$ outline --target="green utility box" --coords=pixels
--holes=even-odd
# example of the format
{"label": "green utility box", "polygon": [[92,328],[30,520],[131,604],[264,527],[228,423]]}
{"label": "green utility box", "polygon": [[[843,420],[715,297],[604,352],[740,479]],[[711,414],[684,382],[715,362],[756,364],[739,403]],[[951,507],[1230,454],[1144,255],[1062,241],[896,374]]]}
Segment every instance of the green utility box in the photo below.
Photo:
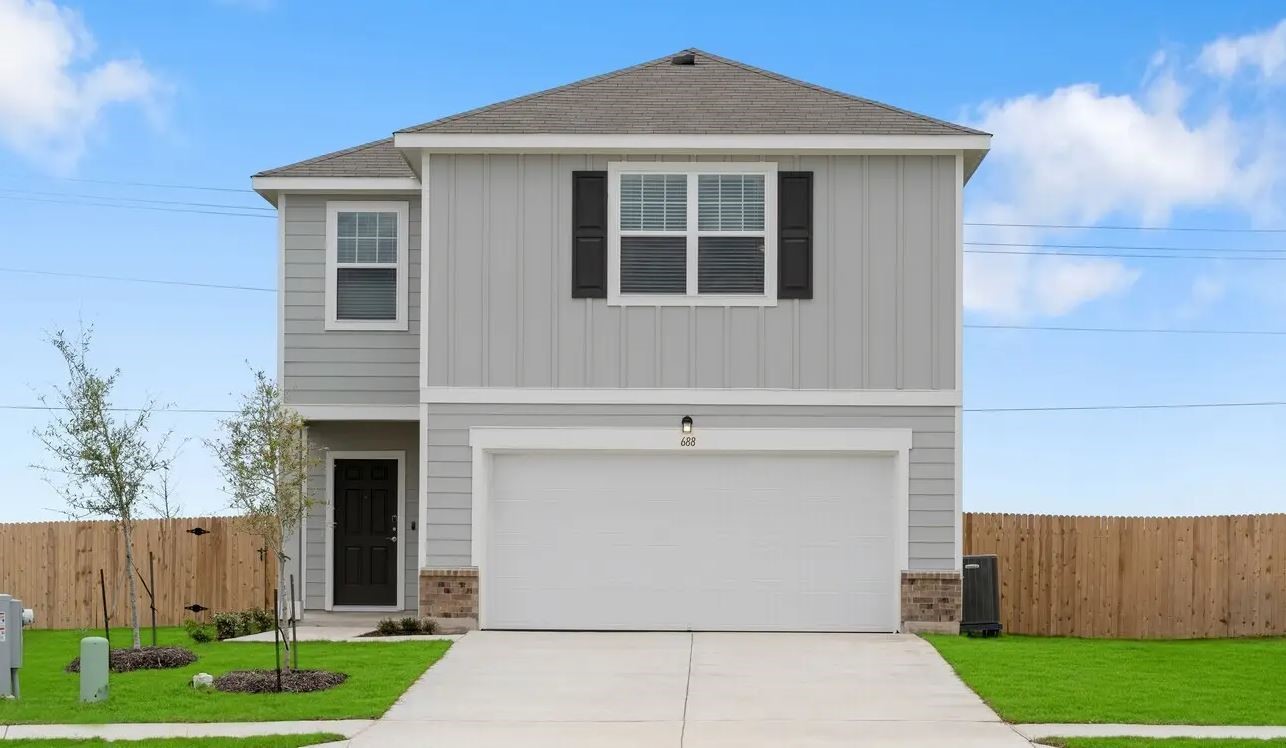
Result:
{"label": "green utility box", "polygon": [[108,670],[109,666],[109,643],[105,637],[86,637],[81,640],[80,647],[80,701],[86,703],[106,701],[109,695]]}

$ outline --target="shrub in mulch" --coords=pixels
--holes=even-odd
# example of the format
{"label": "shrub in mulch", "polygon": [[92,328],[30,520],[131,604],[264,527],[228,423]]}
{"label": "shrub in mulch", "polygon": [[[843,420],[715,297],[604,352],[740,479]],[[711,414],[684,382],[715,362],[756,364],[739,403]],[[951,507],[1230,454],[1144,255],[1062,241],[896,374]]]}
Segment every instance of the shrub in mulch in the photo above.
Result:
{"label": "shrub in mulch", "polygon": [[221,612],[214,615],[212,619],[217,638],[221,641],[226,639],[234,638],[269,631],[273,629],[273,616],[271,610],[262,608],[252,608],[243,611]]}
{"label": "shrub in mulch", "polygon": [[[166,669],[182,667],[192,663],[198,659],[196,654],[186,648],[174,646],[161,646],[157,647],[144,647],[140,649],[123,648],[109,650],[109,669],[113,672],[125,672],[144,669]],[[65,667],[66,672],[77,673],[80,669],[80,658],[76,657]]]}
{"label": "shrub in mulch", "polygon": [[[277,693],[277,675],[275,670],[258,669],[232,671],[214,679],[213,684],[217,690],[227,692],[252,693]],[[320,670],[283,670],[281,674],[281,692],[300,693],[325,690],[344,683],[348,676],[342,673]]]}
{"label": "shrub in mulch", "polygon": [[183,625],[190,638],[197,643],[207,643],[215,640],[216,636],[216,631],[212,626],[190,619],[184,621]]}
{"label": "shrub in mulch", "polygon": [[406,617],[399,620],[388,618],[378,621],[376,630],[359,635],[365,637],[404,636],[413,635],[430,635],[439,632],[436,622],[429,618]]}

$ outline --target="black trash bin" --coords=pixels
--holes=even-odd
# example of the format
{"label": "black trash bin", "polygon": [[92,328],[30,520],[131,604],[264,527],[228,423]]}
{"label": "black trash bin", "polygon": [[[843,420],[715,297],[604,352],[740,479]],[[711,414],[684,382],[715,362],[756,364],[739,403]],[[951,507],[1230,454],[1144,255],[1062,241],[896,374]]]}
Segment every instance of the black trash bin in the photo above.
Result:
{"label": "black trash bin", "polygon": [[998,560],[996,555],[969,555],[963,557],[962,602],[962,616],[960,631],[970,636],[979,635],[986,637],[998,636],[1003,628],[1000,622],[1000,595],[998,575]]}

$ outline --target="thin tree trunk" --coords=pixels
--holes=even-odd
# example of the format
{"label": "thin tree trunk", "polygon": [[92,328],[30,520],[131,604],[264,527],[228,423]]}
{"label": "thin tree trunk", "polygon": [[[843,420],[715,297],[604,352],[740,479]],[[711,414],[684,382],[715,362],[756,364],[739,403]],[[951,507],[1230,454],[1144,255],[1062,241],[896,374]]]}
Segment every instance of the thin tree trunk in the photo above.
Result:
{"label": "thin tree trunk", "polygon": [[121,521],[125,543],[126,567],[126,573],[128,580],[128,590],[133,649],[141,649],[141,640],[139,618],[138,612],[136,574],[134,566],[132,543],[132,522],[126,518]]}
{"label": "thin tree trunk", "polygon": [[278,568],[277,581],[278,597],[275,603],[278,607],[279,611],[285,610],[288,603],[286,597],[289,591],[283,583],[286,581],[288,575],[287,566],[287,560],[278,552]]}

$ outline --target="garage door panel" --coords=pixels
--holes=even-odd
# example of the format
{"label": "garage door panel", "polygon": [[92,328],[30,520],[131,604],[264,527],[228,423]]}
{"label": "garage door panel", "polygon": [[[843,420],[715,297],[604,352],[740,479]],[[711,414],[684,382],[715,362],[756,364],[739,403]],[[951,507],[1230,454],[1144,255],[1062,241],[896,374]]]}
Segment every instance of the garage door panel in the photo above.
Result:
{"label": "garage door panel", "polygon": [[891,630],[896,626],[894,542],[896,515],[892,457],[856,455],[548,452],[496,455],[493,459],[483,582],[483,626],[494,628],[733,630]]}

